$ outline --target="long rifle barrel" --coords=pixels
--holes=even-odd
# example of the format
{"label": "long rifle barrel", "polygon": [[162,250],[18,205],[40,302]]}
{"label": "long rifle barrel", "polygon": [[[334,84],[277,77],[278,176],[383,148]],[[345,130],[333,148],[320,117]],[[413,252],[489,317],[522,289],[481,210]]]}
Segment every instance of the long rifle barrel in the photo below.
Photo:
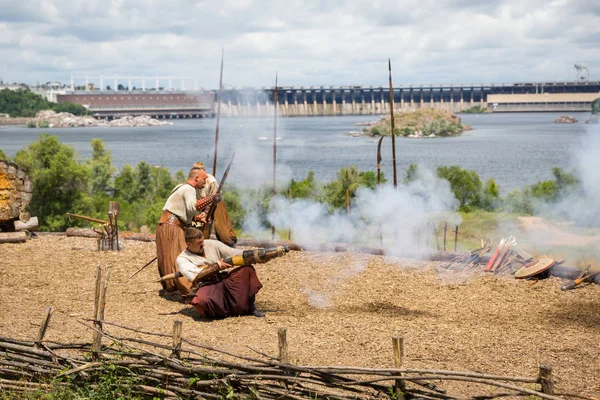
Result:
{"label": "long rifle barrel", "polygon": [[70,219],[71,217],[85,220],[98,223],[101,224],[108,224],[111,222],[103,220],[90,217],[76,214],[70,213],[66,213],[67,217]]}

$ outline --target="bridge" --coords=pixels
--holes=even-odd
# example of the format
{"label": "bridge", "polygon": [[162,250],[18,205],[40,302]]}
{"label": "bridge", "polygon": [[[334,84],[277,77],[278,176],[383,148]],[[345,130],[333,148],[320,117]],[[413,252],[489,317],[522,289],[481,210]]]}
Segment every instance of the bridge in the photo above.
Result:
{"label": "bridge", "polygon": [[[489,84],[446,84],[398,85],[393,87],[394,109],[398,111],[408,111],[424,108],[442,109],[458,113],[474,106],[485,108],[492,112],[557,111],[590,111],[592,101],[600,97],[600,81],[572,81],[568,82],[533,82]],[[101,90],[74,91],[58,96],[58,102],[70,101],[87,106],[98,117],[112,118],[127,114],[139,115],[144,114],[164,118],[193,118],[215,116],[217,90],[201,91],[161,90],[157,84],[156,89],[110,91]],[[389,86],[330,86],[306,87],[282,86],[276,88],[278,100],[278,114],[284,116],[371,115],[381,115],[389,112]],[[274,112],[274,87],[257,88],[229,88],[224,90],[222,96],[222,116],[272,116]]]}

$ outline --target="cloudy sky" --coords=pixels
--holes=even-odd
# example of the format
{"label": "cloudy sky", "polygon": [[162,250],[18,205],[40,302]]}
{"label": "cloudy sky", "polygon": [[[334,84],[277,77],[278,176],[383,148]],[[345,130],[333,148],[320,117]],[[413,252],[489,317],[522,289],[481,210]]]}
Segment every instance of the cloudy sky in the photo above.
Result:
{"label": "cloudy sky", "polygon": [[0,79],[34,84],[54,80],[67,83],[72,75],[109,75],[183,76],[196,78],[200,87],[217,88],[221,50],[225,50],[224,85],[239,87],[271,86],[278,71],[280,85],[378,85],[387,83],[387,59],[392,58],[394,84],[538,81],[574,80],[573,63],[580,62],[588,65],[591,79],[600,80],[600,0],[405,0],[342,1],[338,0],[223,0],[219,1],[185,0],[0,0]]}

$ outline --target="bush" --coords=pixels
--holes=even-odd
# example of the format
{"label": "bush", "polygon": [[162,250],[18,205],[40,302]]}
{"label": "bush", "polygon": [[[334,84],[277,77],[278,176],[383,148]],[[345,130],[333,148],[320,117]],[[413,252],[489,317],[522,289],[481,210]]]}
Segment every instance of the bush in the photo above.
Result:
{"label": "bush", "polygon": [[482,184],[478,174],[474,171],[468,171],[458,166],[450,166],[448,167],[442,166],[437,168],[437,173],[439,177],[448,180],[454,193],[460,204],[460,210],[468,212],[476,208],[480,207],[482,190]]}

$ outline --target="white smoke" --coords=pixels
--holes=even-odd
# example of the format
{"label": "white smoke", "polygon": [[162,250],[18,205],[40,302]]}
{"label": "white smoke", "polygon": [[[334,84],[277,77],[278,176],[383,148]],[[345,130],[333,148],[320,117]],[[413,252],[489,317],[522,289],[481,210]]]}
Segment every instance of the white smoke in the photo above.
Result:
{"label": "white smoke", "polygon": [[379,244],[380,231],[383,238],[383,246],[388,255],[416,254],[417,246],[415,234],[415,228],[439,219],[442,214],[454,224],[460,221],[460,215],[453,213],[447,213],[457,209],[458,203],[447,181],[439,178],[429,170],[422,170],[416,180],[407,185],[401,185],[395,188],[389,183],[374,190],[363,188],[358,190],[352,202],[349,216],[345,210],[329,213],[327,205],[310,200],[302,199],[291,200],[279,196],[274,199],[272,210],[267,217],[269,222],[279,229],[292,229],[294,241],[308,248],[315,248],[318,244],[330,242],[341,242],[351,244]]}

